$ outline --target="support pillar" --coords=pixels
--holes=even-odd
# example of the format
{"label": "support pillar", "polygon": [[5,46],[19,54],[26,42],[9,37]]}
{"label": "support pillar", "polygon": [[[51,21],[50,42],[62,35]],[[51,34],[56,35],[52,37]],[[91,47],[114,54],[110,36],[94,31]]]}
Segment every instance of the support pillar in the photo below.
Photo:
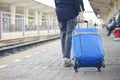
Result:
{"label": "support pillar", "polygon": [[52,17],[52,23],[51,24],[55,31],[56,34],[56,30],[55,21],[55,17]]}
{"label": "support pillar", "polygon": [[39,11],[38,14],[38,26],[37,31],[38,29],[38,36],[40,33],[40,29],[42,25],[42,12]]}
{"label": "support pillar", "polygon": [[3,27],[2,24],[3,24],[2,21],[2,13],[0,13],[0,41],[2,38]]}
{"label": "support pillar", "polygon": [[38,10],[36,10],[35,13],[35,26],[37,30],[38,36],[39,34],[39,28],[38,24],[39,20]]}
{"label": "support pillar", "polygon": [[28,9],[26,7],[24,10],[24,25],[22,29],[23,32],[23,36],[25,36],[25,32],[28,27]]}
{"label": "support pillar", "polygon": [[10,7],[11,13],[11,21],[10,19],[11,22],[10,27],[10,31],[14,31],[15,29],[15,16],[16,6],[15,5],[11,5],[11,9]]}
{"label": "support pillar", "polygon": [[49,13],[48,13],[47,17],[48,15],[48,19],[46,20],[48,20],[47,25],[47,30],[49,35],[49,31],[51,28],[51,17]]}

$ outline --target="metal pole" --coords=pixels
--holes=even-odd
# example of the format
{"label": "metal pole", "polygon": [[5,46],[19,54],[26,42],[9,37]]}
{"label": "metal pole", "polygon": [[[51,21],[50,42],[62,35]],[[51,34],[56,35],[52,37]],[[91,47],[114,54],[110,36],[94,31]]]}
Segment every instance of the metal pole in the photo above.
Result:
{"label": "metal pole", "polygon": [[22,28],[23,38],[25,35],[25,14],[23,20],[22,18],[23,22],[22,25],[23,23]]}
{"label": "metal pole", "polygon": [[2,38],[2,28],[3,30],[2,25],[3,25],[2,20],[2,13],[0,13],[0,41]]}

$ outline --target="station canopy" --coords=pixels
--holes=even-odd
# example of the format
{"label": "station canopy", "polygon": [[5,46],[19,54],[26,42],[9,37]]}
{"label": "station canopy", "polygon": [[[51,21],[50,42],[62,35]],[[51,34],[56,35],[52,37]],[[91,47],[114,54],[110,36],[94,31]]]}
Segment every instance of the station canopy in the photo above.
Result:
{"label": "station canopy", "polygon": [[97,16],[99,15],[99,19],[100,18],[105,22],[107,22],[111,17],[111,16],[115,15],[118,11],[118,10],[120,7],[120,0],[89,0],[90,3],[94,11]]}
{"label": "station canopy", "polygon": [[0,0],[0,11],[9,12],[10,12],[11,5],[15,5],[16,7],[16,13],[24,14],[22,13],[24,13],[24,9],[26,8],[29,9],[29,14],[34,14],[34,11],[37,10],[42,12],[51,13],[55,13],[55,12],[54,8],[51,7],[42,3],[38,2],[34,0]]}

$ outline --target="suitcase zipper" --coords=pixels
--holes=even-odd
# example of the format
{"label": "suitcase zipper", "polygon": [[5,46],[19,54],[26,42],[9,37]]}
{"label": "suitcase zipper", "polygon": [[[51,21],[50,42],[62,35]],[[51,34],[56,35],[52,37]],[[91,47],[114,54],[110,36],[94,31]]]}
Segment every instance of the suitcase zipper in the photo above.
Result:
{"label": "suitcase zipper", "polygon": [[80,36],[79,40],[80,38],[80,44],[81,52],[84,52],[82,50],[82,46],[81,35]]}

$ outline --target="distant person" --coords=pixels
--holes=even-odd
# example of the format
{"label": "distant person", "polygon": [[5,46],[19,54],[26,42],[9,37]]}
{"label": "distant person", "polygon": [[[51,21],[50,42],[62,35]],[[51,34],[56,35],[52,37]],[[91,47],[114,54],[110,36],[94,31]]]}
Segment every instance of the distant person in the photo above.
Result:
{"label": "distant person", "polygon": [[108,35],[106,36],[110,36],[112,31],[117,27],[118,27],[118,23],[115,17],[113,17],[113,19],[112,23],[108,32]]}
{"label": "distant person", "polygon": [[94,28],[97,28],[97,24],[95,22],[94,24]]}
{"label": "distant person", "polygon": [[84,5],[83,0],[55,0],[56,12],[57,17],[58,19],[60,31],[61,39],[61,43],[62,51],[64,62],[64,66],[66,67],[70,67],[71,65],[70,54],[71,56],[71,49],[72,35],[72,31],[74,30],[77,23],[77,17],[80,13],[80,22],[84,22],[83,14],[82,11],[84,11]]}
{"label": "distant person", "polygon": [[109,30],[112,25],[112,19],[110,19],[107,25],[107,29],[109,32]]}

